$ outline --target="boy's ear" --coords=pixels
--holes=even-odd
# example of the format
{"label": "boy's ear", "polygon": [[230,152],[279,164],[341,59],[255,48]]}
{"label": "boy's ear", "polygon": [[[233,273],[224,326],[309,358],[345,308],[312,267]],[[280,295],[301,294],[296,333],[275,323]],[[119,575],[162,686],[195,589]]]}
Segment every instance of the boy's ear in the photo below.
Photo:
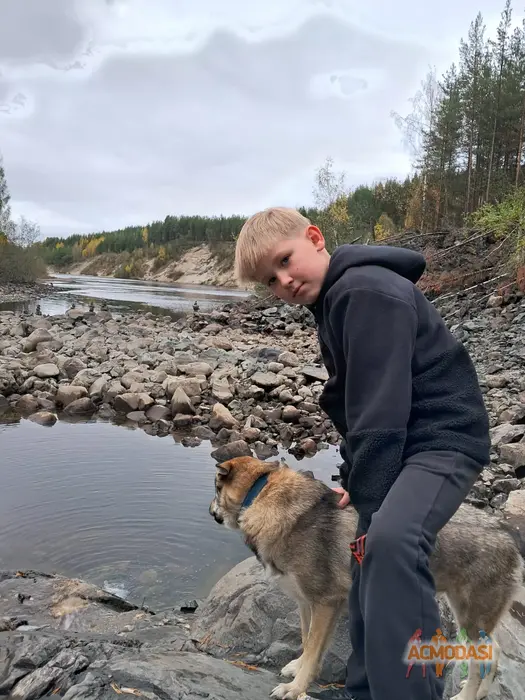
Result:
{"label": "boy's ear", "polygon": [[309,225],[306,231],[306,234],[318,251],[325,249],[325,242],[324,237],[322,233],[318,227],[314,225]]}

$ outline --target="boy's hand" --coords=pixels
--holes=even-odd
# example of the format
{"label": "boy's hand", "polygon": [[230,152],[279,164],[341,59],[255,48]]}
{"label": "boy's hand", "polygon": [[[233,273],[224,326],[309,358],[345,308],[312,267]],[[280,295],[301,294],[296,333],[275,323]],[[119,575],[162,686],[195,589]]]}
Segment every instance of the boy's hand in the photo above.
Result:
{"label": "boy's hand", "polygon": [[341,487],[336,487],[332,489],[335,493],[340,494],[342,496],[338,503],[338,507],[343,508],[347,506],[350,502],[350,497],[348,492]]}

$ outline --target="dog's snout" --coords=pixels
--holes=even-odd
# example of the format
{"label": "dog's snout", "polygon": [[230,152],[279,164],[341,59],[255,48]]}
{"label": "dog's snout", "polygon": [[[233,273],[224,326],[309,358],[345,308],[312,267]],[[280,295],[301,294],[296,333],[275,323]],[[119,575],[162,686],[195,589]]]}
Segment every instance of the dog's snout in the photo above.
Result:
{"label": "dog's snout", "polygon": [[209,508],[209,512],[210,514],[215,520],[218,524],[223,524],[224,520],[219,511],[218,504],[216,498],[214,498],[210,504]]}

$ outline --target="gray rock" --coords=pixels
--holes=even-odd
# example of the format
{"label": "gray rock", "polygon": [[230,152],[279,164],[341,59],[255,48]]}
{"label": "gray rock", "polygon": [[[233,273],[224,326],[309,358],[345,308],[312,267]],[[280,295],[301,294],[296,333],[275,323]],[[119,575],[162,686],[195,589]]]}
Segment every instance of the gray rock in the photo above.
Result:
{"label": "gray rock", "polygon": [[499,447],[500,445],[515,442],[521,439],[525,434],[525,425],[514,425],[510,423],[503,423],[491,429],[490,434],[492,443],[495,447]]}
{"label": "gray rock", "polygon": [[171,411],[173,415],[182,414],[191,415],[195,413],[195,409],[190,399],[184,390],[182,386],[177,386],[173,394],[171,401]]}
{"label": "gray rock", "polygon": [[200,396],[207,383],[205,377],[201,378],[202,377],[176,377],[168,376],[163,385],[167,396],[171,398],[175,392],[177,387],[182,387],[182,388],[188,397],[196,397]]}
{"label": "gray rock", "polygon": [[118,412],[123,413],[127,413],[135,411],[143,411],[154,405],[154,399],[146,393],[125,393],[117,395],[114,401],[114,409]]}
{"label": "gray rock", "polygon": [[489,388],[501,388],[505,387],[508,383],[508,378],[504,375],[490,375],[485,378],[486,383]]}
{"label": "gray rock", "polygon": [[0,693],[17,699],[30,700],[52,695],[59,687],[60,696],[69,700],[109,700],[117,694],[133,694],[153,700],[176,698],[183,700],[201,700],[204,696],[216,700],[244,700],[248,693],[255,698],[266,698],[279,680],[272,672],[261,668],[250,670],[230,661],[215,658],[193,649],[183,649],[187,643],[191,645],[184,617],[168,612],[155,616],[87,583],[25,571],[21,577],[9,572],[0,572],[0,621],[2,632],[0,640]]}
{"label": "gray rock", "polygon": [[148,420],[144,411],[140,411],[136,410],[138,411],[133,411],[127,414],[126,413],[126,418],[130,421],[136,423],[144,423]]}
{"label": "gray rock", "polygon": [[301,413],[296,407],[292,406],[285,406],[282,412],[282,421],[289,423],[297,423],[301,417]]}
{"label": "gray rock", "polygon": [[39,411],[29,416],[28,420],[43,426],[52,426],[57,422],[57,417],[55,414],[48,411]]}
{"label": "gray rock", "polygon": [[501,458],[514,467],[525,467],[525,442],[520,443],[514,443],[501,445],[500,450]]}
{"label": "gray rock", "polygon": [[278,356],[278,362],[282,364],[287,367],[299,367],[300,363],[299,359],[295,353],[287,351],[285,351]]}
{"label": "gray rock", "polygon": [[[300,650],[300,625],[296,605],[268,578],[255,558],[250,557],[236,566],[217,583],[205,601],[200,605],[190,631],[195,648],[217,658],[239,659],[248,663],[266,665],[273,669],[278,669],[297,656]],[[525,690],[525,646],[524,613],[525,591],[522,589],[511,609],[500,625],[498,639],[502,649],[500,669],[487,700],[521,699]],[[317,681],[325,683],[343,682],[346,662],[351,650],[348,634],[348,619],[344,610]],[[444,601],[439,601],[443,631],[448,639],[454,639],[458,632],[450,610]],[[446,671],[446,700],[459,691],[460,667],[455,665]]]}
{"label": "gray rock", "polygon": [[228,408],[219,402],[218,402],[213,405],[211,419],[210,417],[209,424],[210,428],[217,430],[224,427],[229,428],[238,427],[238,421],[233,416]]}
{"label": "gray rock", "polygon": [[59,368],[55,364],[49,363],[39,365],[34,368],[33,372],[36,376],[40,378],[44,378],[57,377],[60,373]]}
{"label": "gray rock", "polygon": [[192,434],[202,440],[211,440],[215,437],[215,433],[211,429],[206,426],[196,426],[192,428]]}
{"label": "gray rock", "polygon": [[42,342],[55,340],[54,338],[48,330],[44,328],[40,328],[33,331],[26,339],[23,345],[23,352],[31,352],[36,349],[38,344]]}
{"label": "gray rock", "polygon": [[147,410],[146,415],[149,420],[154,422],[157,421],[167,419],[169,418],[171,414],[169,409],[165,406],[155,405]]}
{"label": "gray rock", "polygon": [[32,414],[38,411],[39,406],[38,401],[35,397],[29,394],[25,394],[19,398],[15,405],[18,411],[23,414]]}
{"label": "gray rock", "polygon": [[195,423],[196,417],[192,414],[177,413],[173,418],[173,428],[177,430],[186,429],[190,427]]}
{"label": "gray rock", "polygon": [[224,379],[218,379],[212,383],[212,396],[220,402],[227,403],[233,399],[233,393],[227,380],[228,379],[222,378]]}
{"label": "gray rock", "polygon": [[303,367],[301,371],[304,376],[310,379],[321,381],[327,381],[328,377],[328,371],[323,367],[317,367],[308,365]]}
{"label": "gray rock", "polygon": [[89,390],[89,397],[98,397],[103,395],[106,390],[109,383],[111,379],[108,374],[104,374],[96,380],[91,386]]}
{"label": "gray rock", "polygon": [[68,379],[71,380],[75,378],[78,373],[82,370],[87,368],[87,366],[81,359],[77,357],[73,357],[66,360],[62,366],[62,370],[65,374]]}
{"label": "gray rock", "polygon": [[196,377],[202,375],[207,377],[213,373],[213,369],[208,363],[204,362],[193,362],[183,365],[178,366],[179,371],[189,376]]}
{"label": "gray rock", "polygon": [[71,416],[78,415],[88,415],[93,413],[96,411],[96,407],[93,403],[89,397],[84,397],[73,401],[67,405],[64,409],[64,414]]}
{"label": "gray rock", "polygon": [[245,456],[253,456],[251,449],[247,443],[243,440],[235,440],[219,447],[211,452],[212,458],[219,462],[223,462],[236,457]]}
{"label": "gray rock", "polygon": [[256,372],[252,375],[251,379],[254,384],[264,389],[268,389],[273,388],[278,386],[281,382],[277,375],[272,372]]}
{"label": "gray rock", "polygon": [[62,385],[57,389],[56,399],[57,403],[65,407],[72,402],[84,397],[87,396],[88,392],[86,388],[81,386]]}

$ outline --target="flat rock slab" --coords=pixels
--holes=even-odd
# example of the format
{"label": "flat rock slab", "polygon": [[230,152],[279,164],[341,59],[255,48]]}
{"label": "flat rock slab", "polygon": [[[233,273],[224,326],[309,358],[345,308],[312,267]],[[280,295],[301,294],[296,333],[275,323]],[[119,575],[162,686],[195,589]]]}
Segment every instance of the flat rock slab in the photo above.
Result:
{"label": "flat rock slab", "polygon": [[0,572],[0,695],[8,695],[15,700],[32,700],[53,695],[59,698],[90,700],[114,700],[120,694],[130,694],[154,700],[201,700],[205,698],[217,700],[266,699],[279,680],[271,671],[248,667],[234,660],[221,660],[197,651],[183,649],[188,641],[188,617],[171,611],[156,613],[144,610],[89,583],[35,572],[5,572]]}

